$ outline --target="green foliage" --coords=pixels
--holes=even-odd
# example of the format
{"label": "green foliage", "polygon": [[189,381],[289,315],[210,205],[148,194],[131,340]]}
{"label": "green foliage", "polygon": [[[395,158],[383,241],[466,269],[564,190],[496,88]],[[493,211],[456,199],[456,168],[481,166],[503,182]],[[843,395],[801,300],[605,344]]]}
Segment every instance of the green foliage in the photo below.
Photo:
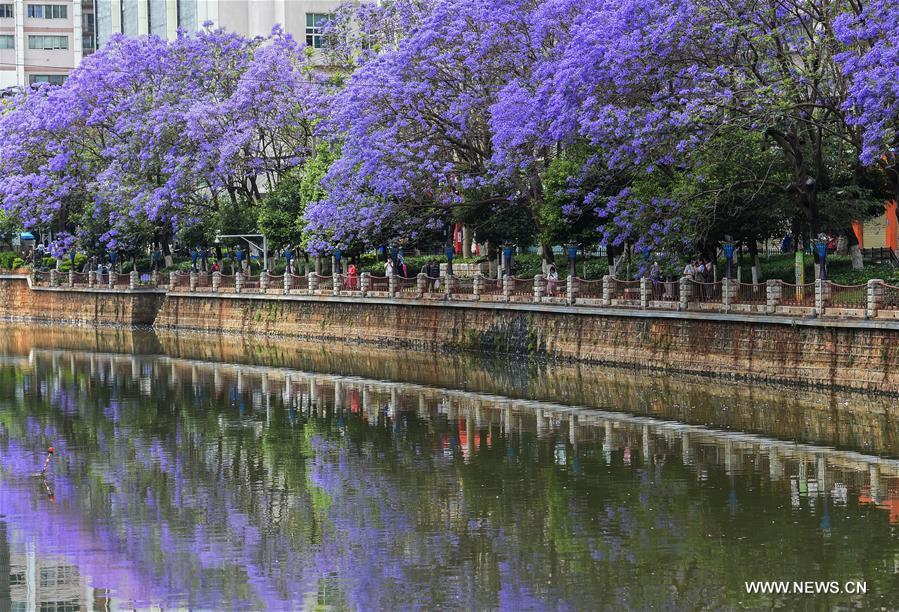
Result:
{"label": "green foliage", "polygon": [[10,216],[1,210],[0,211],[0,242],[9,242],[13,236],[21,230],[21,225],[18,219]]}
{"label": "green foliage", "polygon": [[257,220],[259,230],[268,236],[271,243],[279,248],[304,244],[304,229],[303,214],[308,204],[322,199],[326,194],[321,185],[321,180],[340,151],[330,147],[322,146],[304,166],[296,168],[286,174],[270,193],[264,197],[259,209]]}
{"label": "green foliage", "polygon": [[0,269],[11,270],[21,267],[25,263],[18,253],[10,251],[5,252],[0,252]]}

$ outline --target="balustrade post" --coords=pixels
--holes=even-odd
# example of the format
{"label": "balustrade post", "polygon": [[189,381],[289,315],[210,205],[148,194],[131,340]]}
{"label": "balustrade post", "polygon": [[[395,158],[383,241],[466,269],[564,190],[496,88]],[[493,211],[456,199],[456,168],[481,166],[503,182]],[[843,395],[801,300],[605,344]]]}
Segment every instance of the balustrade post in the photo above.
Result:
{"label": "balustrade post", "polygon": [[130,271],[129,288],[130,290],[134,290],[138,288],[139,284],[139,273],[135,270]]}
{"label": "balustrade post", "polygon": [[533,293],[533,301],[536,303],[541,303],[546,289],[545,276],[541,274],[537,274],[534,278]]}
{"label": "balustrade post", "polygon": [[177,281],[178,273],[173,271],[169,273],[169,291],[175,291],[177,287]]}
{"label": "balustrade post", "polygon": [[692,285],[688,277],[680,277],[679,298],[679,310],[684,311],[688,309],[689,302],[692,295]]}
{"label": "balustrade post", "polygon": [[71,268],[68,273],[68,285],[70,288],[74,287],[75,282],[74,281],[74,272]]}
{"label": "balustrade post", "polygon": [[235,293],[241,293],[243,286],[243,272],[237,271],[235,274]]}
{"label": "balustrade post", "polygon": [[370,272],[361,272],[360,283],[361,293],[363,298],[367,297],[370,290],[371,276]]}
{"label": "balustrade post", "polygon": [[506,302],[510,301],[511,293],[512,292],[513,278],[507,274],[503,274],[503,295]]}
{"label": "balustrade post", "polygon": [[57,287],[59,282],[58,276],[59,274],[57,270],[53,268],[50,272],[50,286],[53,287]]}
{"label": "balustrade post", "polygon": [[479,300],[481,294],[483,290],[483,285],[484,275],[479,271],[474,275],[473,286],[473,292],[475,300]]}
{"label": "balustrade post", "polygon": [[290,269],[285,270],[283,285],[283,290],[285,295],[289,294],[292,286],[292,280],[293,276]]}
{"label": "balustrade post", "polygon": [[189,274],[189,292],[195,292],[197,288],[198,280],[198,273],[192,270]]}
{"label": "balustrade post", "polygon": [[388,279],[388,298],[396,298],[396,274],[391,274]]}
{"label": "balustrade post", "polygon": [[260,273],[260,292],[266,293],[268,288],[269,282],[269,276],[267,270],[262,270]]}
{"label": "balustrade post", "polygon": [[154,287],[158,287],[159,285],[159,275],[158,271],[154,269],[151,273],[151,283]]}
{"label": "balustrade post", "polygon": [[96,286],[97,282],[96,273],[93,269],[88,272],[88,286],[89,288],[93,288]]}
{"label": "balustrade post", "polygon": [[310,294],[314,294],[314,293],[318,288],[318,284],[319,278],[317,273],[311,270],[307,276],[308,288]]}
{"label": "balustrade post", "polygon": [[219,292],[221,284],[221,271],[216,271],[212,273],[211,285],[212,283],[212,292]]}
{"label": "balustrade post", "polygon": [[782,282],[776,279],[770,279],[766,282],[767,304],[766,310],[768,314],[772,314],[776,313],[777,307],[782,303],[783,295],[783,287]]}
{"label": "balustrade post", "polygon": [[112,289],[115,285],[117,278],[118,273],[110,269],[109,273],[108,274],[108,288]]}
{"label": "balustrade post", "polygon": [[602,277],[602,306],[611,306],[611,284],[612,280],[610,275],[607,274]]}
{"label": "balustrade post", "polygon": [[427,290],[427,282],[428,284],[427,276],[424,272],[420,272],[417,276],[417,287],[419,294],[423,296]]}
{"label": "balustrade post", "polygon": [[649,301],[651,286],[650,280],[646,276],[642,276],[640,280],[640,305],[641,309],[647,309],[649,305]]}
{"label": "balustrade post", "polygon": [[576,277],[570,274],[567,278],[567,299],[568,303],[572,305],[576,303],[577,298],[576,294],[577,292],[577,288]]}
{"label": "balustrade post", "polygon": [[820,278],[815,280],[815,314],[819,317],[824,315],[830,301],[831,293],[831,285],[830,281],[824,280],[822,281]]}
{"label": "balustrade post", "polygon": [[725,313],[730,311],[730,307],[733,300],[733,294],[736,289],[736,282],[726,277],[722,281],[722,308]]}
{"label": "balustrade post", "polygon": [[334,296],[338,296],[340,292],[341,286],[342,274],[340,274],[335,271],[332,276],[332,293]]}
{"label": "balustrade post", "polygon": [[452,290],[455,279],[455,275],[445,274],[445,281],[444,285],[445,295],[447,300],[451,299]]}
{"label": "balustrade post", "polygon": [[867,284],[867,299],[866,318],[876,318],[878,310],[883,307],[884,293],[884,281],[881,279],[870,279]]}

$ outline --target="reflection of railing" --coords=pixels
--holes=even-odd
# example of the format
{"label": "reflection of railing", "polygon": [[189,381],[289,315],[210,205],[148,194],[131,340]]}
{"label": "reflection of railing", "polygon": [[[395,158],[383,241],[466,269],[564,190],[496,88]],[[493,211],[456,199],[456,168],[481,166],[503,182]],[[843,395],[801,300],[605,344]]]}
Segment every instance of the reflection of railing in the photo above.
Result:
{"label": "reflection of railing", "polygon": [[830,282],[830,298],[827,305],[836,308],[865,309],[867,306],[867,285],[842,285]]}
{"label": "reflection of railing", "polygon": [[814,283],[800,284],[792,284],[778,281],[781,287],[781,302],[784,306],[803,307],[815,307],[815,287]]}

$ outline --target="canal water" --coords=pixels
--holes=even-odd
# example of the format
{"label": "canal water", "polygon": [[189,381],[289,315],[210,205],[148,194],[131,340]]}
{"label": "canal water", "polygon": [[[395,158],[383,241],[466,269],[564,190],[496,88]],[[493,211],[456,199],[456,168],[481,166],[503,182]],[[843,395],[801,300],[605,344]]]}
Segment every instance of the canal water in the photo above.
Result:
{"label": "canal water", "polygon": [[[67,332],[0,328],[0,464],[0,610],[169,609],[510,609],[575,609],[894,608],[899,600],[899,408],[889,399],[592,368],[272,341],[112,332]],[[749,594],[746,582],[783,581],[796,588],[827,593]]]}

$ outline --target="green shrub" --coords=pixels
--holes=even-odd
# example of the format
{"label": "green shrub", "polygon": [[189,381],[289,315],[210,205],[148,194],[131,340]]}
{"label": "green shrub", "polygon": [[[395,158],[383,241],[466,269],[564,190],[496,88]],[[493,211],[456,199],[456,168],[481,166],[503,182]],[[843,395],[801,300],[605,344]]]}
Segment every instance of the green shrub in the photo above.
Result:
{"label": "green shrub", "polygon": [[18,254],[11,251],[5,252],[0,252],[0,269],[4,269],[9,270],[14,269],[13,263],[16,258],[18,258]]}

